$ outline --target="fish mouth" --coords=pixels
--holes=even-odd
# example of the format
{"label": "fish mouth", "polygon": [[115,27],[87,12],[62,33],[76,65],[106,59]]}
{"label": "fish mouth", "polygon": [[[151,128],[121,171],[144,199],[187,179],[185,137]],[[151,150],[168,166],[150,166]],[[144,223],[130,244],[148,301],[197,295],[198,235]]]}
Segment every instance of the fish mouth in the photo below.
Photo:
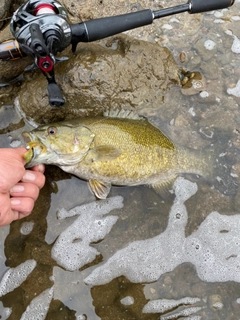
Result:
{"label": "fish mouth", "polygon": [[45,145],[37,138],[35,136],[28,132],[23,132],[22,135],[25,142],[27,151],[24,153],[23,157],[26,162],[26,164],[28,164],[33,161],[36,157],[43,153],[46,153],[47,149]]}

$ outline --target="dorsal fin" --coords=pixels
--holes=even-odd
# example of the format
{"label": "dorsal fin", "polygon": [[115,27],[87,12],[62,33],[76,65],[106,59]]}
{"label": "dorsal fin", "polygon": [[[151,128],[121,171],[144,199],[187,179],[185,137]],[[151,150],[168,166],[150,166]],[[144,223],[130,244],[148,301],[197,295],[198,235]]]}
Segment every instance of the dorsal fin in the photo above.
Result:
{"label": "dorsal fin", "polygon": [[103,112],[104,117],[115,118],[124,118],[138,120],[142,120],[146,119],[142,116],[138,115],[137,111],[136,110],[114,109],[109,109],[111,110],[107,110]]}

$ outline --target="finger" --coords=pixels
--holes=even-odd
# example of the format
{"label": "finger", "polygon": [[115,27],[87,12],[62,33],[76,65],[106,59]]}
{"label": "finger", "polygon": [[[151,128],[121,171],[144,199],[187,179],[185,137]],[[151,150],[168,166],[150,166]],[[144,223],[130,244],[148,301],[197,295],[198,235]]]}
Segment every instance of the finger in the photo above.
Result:
{"label": "finger", "polygon": [[32,183],[22,183],[24,182],[16,184],[14,187],[12,187],[10,191],[10,195],[13,197],[22,197],[31,198],[35,201],[38,198],[39,194],[39,190],[38,186]]}
{"label": "finger", "polygon": [[24,166],[26,164],[26,162],[23,156],[26,152],[27,151],[26,148],[22,147],[18,147],[20,148],[14,148],[12,149],[14,153],[15,153],[21,156],[21,159]]}
{"label": "finger", "polygon": [[10,203],[11,201],[11,207],[12,211],[16,211],[20,212],[22,217],[24,217],[28,215],[32,212],[34,205],[34,201],[32,198],[26,197],[13,197],[15,198],[11,198]]}
{"label": "finger", "polygon": [[1,214],[0,219],[0,225],[1,227],[9,225],[13,220],[17,220],[18,216],[19,216],[17,212],[13,212],[12,210],[9,210],[8,214],[4,215]]}
{"label": "finger", "polygon": [[32,171],[37,171],[43,173],[44,173],[45,169],[45,165],[41,164],[37,165],[31,168]]}
{"label": "finger", "polygon": [[28,216],[30,213],[23,212],[12,210],[12,217],[11,222],[13,221],[22,219]]}
{"label": "finger", "polygon": [[0,192],[0,226],[4,226],[7,225],[12,222],[12,220],[13,212],[12,214],[10,199],[8,194],[1,194]]}
{"label": "finger", "polygon": [[0,148],[0,192],[5,193],[9,192],[9,189],[15,184],[19,181],[20,181],[26,170],[25,170],[24,166],[25,162],[22,157],[23,151],[26,149],[22,148],[18,148],[16,149],[10,148]]}
{"label": "finger", "polygon": [[24,175],[21,180],[22,182],[26,182],[34,184],[39,188],[42,188],[44,186],[45,182],[45,177],[41,172],[29,170],[26,170],[25,174]]}

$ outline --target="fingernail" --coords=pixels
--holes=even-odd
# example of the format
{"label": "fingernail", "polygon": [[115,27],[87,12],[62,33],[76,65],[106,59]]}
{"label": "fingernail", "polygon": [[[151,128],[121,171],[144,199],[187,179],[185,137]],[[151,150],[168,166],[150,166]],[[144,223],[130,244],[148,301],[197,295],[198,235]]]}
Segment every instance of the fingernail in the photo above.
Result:
{"label": "fingernail", "polygon": [[24,191],[24,186],[22,185],[17,185],[13,187],[12,187],[10,191],[12,193],[17,192],[15,193],[22,192]]}
{"label": "fingernail", "polygon": [[35,179],[35,174],[29,171],[27,171],[24,175],[22,179],[22,180],[27,181],[34,181]]}
{"label": "fingernail", "polygon": [[11,205],[15,205],[13,206],[21,204],[21,201],[18,199],[16,199],[12,198],[11,201]]}

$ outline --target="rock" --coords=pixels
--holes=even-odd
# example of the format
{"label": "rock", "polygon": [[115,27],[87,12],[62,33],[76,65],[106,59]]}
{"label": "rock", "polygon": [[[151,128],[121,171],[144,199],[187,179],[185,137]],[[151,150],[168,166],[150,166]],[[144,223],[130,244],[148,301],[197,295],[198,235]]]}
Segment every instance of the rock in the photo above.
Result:
{"label": "rock", "polygon": [[66,103],[64,107],[60,108],[54,108],[49,105],[47,90],[47,80],[38,72],[33,73],[30,81],[25,81],[20,89],[18,97],[19,105],[20,109],[30,118],[40,123],[81,116],[91,113],[98,113],[105,109],[116,107],[135,107],[148,104],[152,105],[161,103],[165,92],[173,85],[179,84],[178,69],[176,64],[169,50],[161,47],[159,45],[137,40],[124,35],[119,35],[106,39],[100,43],[82,44],[79,45],[75,54],[68,53],[70,59],[57,65],[55,69],[57,83],[61,86],[63,94],[66,99]]}
{"label": "rock", "polygon": [[4,23],[4,19],[8,17],[9,15],[9,11],[11,3],[11,1],[7,0],[2,0],[0,3],[0,28],[2,27]]}

